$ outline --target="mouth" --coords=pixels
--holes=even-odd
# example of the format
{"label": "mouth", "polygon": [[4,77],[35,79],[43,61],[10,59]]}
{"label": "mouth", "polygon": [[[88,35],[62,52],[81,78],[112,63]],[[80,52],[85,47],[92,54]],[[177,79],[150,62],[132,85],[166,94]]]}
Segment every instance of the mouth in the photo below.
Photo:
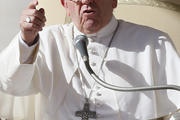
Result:
{"label": "mouth", "polygon": [[96,14],[96,11],[94,10],[84,10],[83,13],[87,15],[92,15]]}

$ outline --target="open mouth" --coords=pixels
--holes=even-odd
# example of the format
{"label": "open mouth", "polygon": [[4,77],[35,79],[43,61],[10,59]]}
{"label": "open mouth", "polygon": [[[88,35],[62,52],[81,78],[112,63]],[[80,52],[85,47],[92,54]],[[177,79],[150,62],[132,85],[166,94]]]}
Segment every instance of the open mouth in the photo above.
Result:
{"label": "open mouth", "polygon": [[97,12],[94,10],[86,10],[82,13],[89,14],[95,14]]}
{"label": "open mouth", "polygon": [[94,10],[85,10],[84,13],[89,13],[96,12]]}

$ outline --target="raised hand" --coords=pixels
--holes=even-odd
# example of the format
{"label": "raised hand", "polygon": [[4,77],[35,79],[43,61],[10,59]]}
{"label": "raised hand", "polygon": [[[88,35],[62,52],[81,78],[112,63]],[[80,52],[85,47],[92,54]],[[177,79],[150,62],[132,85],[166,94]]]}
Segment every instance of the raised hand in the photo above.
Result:
{"label": "raised hand", "polygon": [[44,9],[42,8],[41,7],[38,11],[36,8],[37,4],[38,6],[38,1],[36,0],[32,0],[29,4],[28,6],[22,13],[20,20],[21,36],[24,41],[25,42],[29,45],[33,45],[32,44],[37,36],[39,31],[43,30],[42,29],[45,25],[46,20],[45,13]]}

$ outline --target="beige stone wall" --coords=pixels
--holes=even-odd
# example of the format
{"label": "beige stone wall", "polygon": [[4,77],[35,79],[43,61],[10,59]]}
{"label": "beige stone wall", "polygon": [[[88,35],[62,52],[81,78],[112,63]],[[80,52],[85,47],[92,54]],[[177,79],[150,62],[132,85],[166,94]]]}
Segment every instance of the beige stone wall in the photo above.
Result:
{"label": "beige stone wall", "polygon": [[66,16],[65,10],[61,4],[60,0],[38,0],[39,2],[39,6],[38,6],[39,8],[42,7],[45,9],[47,20],[46,25],[62,24],[64,23],[65,19],[65,14]]}
{"label": "beige stone wall", "polygon": [[[175,45],[179,52],[180,54],[180,12],[176,12],[174,11],[161,8],[147,6],[127,5],[119,5],[117,9],[114,12],[115,16],[118,18],[119,18],[132,22],[136,23],[150,26],[156,28],[165,32],[169,34],[175,44]],[[60,2],[60,0],[51,0],[49,3],[49,0],[39,0],[39,7],[41,7],[45,8],[47,17],[47,25],[59,24],[63,24],[65,22],[65,18],[66,14],[65,15],[65,10],[62,6]]]}

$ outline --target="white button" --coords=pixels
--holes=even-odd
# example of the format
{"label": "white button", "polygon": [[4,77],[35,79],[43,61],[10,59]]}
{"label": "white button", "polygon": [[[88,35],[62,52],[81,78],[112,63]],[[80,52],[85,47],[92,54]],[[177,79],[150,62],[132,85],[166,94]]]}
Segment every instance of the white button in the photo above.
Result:
{"label": "white button", "polygon": [[88,49],[89,53],[92,53],[94,51],[90,48]]}
{"label": "white button", "polygon": [[90,52],[91,54],[95,54],[96,52],[96,51],[91,49]]}
{"label": "white button", "polygon": [[92,62],[91,64],[92,66],[96,66],[96,63]]}
{"label": "white button", "polygon": [[97,54],[96,50],[91,49],[93,48],[88,48],[88,50],[90,54],[95,54],[93,55]]}
{"label": "white button", "polygon": [[97,92],[96,94],[97,96],[101,96],[103,95],[99,92]]}
{"label": "white button", "polygon": [[89,51],[92,53],[90,54],[96,54],[96,51],[94,50]]}

